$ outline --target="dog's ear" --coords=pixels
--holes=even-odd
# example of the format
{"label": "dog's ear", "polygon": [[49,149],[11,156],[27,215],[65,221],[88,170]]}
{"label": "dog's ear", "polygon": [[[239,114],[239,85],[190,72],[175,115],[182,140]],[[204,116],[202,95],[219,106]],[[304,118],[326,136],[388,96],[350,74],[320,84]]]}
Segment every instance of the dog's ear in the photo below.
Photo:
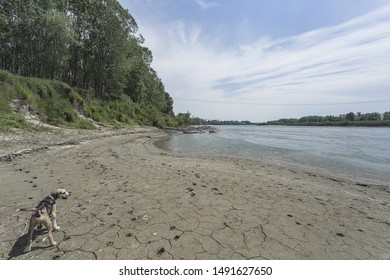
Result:
{"label": "dog's ear", "polygon": [[54,191],[51,193],[51,195],[56,201],[60,196],[60,192],[59,194],[58,190]]}

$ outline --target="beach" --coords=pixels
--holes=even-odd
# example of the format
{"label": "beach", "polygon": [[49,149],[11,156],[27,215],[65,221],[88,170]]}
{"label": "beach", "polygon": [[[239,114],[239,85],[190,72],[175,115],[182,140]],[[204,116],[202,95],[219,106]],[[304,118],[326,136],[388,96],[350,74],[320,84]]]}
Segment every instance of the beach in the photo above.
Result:
{"label": "beach", "polygon": [[[0,259],[32,260],[38,259],[133,260],[198,260],[210,259],[227,260],[264,259],[279,260],[304,259],[315,260],[366,259],[390,259],[390,184],[378,184],[267,160],[253,160],[230,156],[194,155],[170,152],[158,148],[152,143],[170,136],[165,131],[153,128],[136,128],[120,130],[97,130],[89,131],[63,130],[44,132],[0,133],[0,205],[2,213],[0,220]],[[36,230],[31,253],[22,253],[27,241],[26,234],[30,213],[15,211],[20,208],[36,206],[40,200],[59,187],[73,192],[68,200],[57,200],[57,218],[60,229],[52,233],[57,246],[49,246],[46,229]]]}

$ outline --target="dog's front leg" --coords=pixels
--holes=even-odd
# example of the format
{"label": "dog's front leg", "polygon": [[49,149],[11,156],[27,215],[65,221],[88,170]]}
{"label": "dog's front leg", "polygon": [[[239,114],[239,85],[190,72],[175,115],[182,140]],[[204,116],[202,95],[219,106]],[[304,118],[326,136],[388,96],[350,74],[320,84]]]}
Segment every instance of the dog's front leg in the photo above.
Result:
{"label": "dog's front leg", "polygon": [[54,203],[53,207],[52,214],[51,212],[53,223],[53,227],[55,230],[59,230],[61,228],[57,225],[56,214],[56,206]]}
{"label": "dog's front leg", "polygon": [[55,230],[59,230],[60,228],[57,224],[56,214],[54,213],[52,214],[53,226]]}
{"label": "dog's front leg", "polygon": [[53,246],[57,244],[54,240],[52,234],[52,226],[49,218],[47,221],[47,225],[46,225],[48,232],[48,237],[50,244],[51,245]]}

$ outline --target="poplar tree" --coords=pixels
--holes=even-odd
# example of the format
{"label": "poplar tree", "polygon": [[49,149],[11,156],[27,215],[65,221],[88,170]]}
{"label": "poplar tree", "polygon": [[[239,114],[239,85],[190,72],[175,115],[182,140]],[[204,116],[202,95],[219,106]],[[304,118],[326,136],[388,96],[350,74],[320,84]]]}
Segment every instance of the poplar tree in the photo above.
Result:
{"label": "poplar tree", "polygon": [[151,66],[153,58],[151,51],[143,46],[144,40],[142,36],[137,34],[138,28],[136,22],[129,12],[122,7],[116,0],[0,0],[0,67],[18,75],[60,80],[73,86],[85,89],[93,93],[95,97],[105,100],[121,99],[121,96],[127,96],[134,102],[146,107],[156,107],[159,111],[173,115],[172,106],[173,101],[166,91],[160,78]]}

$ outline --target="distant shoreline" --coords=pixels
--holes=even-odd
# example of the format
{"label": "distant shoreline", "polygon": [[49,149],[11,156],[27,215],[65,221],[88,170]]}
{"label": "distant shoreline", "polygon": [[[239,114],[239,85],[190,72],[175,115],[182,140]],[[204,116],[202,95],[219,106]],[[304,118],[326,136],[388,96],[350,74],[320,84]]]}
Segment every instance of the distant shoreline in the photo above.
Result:
{"label": "distant shoreline", "polygon": [[260,123],[257,125],[262,126],[267,126],[265,125],[274,126],[303,126],[332,127],[385,127],[390,127],[390,121],[363,121],[365,122],[357,121],[343,121],[339,122],[319,122],[297,123],[273,123],[269,122],[265,123]]}

